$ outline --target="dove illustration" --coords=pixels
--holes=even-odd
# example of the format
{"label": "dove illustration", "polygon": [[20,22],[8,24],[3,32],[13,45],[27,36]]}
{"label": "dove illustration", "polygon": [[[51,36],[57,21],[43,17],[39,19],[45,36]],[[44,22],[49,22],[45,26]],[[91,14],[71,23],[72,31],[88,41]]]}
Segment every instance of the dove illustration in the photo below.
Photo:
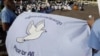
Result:
{"label": "dove illustration", "polygon": [[36,39],[40,37],[42,33],[46,31],[44,28],[45,26],[44,20],[43,20],[39,22],[35,25],[34,25],[33,21],[30,22],[26,31],[27,32],[27,36],[25,37],[23,37],[17,38],[17,42],[21,43],[27,41]]}

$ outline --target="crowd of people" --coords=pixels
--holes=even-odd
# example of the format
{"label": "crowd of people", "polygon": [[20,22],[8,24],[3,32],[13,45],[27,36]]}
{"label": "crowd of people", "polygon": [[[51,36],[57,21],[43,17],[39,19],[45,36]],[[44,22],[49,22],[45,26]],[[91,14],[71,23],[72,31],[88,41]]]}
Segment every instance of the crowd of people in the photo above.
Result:
{"label": "crowd of people", "polygon": [[78,9],[82,11],[84,10],[84,3],[80,3],[72,1],[66,2],[59,2],[55,1],[45,2],[40,1],[36,2],[29,3],[26,1],[24,1],[19,3],[15,2],[17,8],[16,13],[20,14],[21,13],[24,11],[28,11],[37,12],[49,13],[55,10],[74,10],[72,9],[77,10],[78,10]]}

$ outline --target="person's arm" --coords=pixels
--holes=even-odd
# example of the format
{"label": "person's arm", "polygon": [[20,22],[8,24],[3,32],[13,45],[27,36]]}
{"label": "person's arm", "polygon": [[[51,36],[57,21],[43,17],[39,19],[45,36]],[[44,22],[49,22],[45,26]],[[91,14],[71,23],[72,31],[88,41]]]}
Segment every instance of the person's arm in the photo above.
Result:
{"label": "person's arm", "polygon": [[4,32],[8,31],[8,30],[10,26],[8,23],[2,23],[2,27],[3,31],[6,31]]}
{"label": "person's arm", "polygon": [[1,14],[1,19],[2,27],[3,31],[7,31],[9,29],[10,25],[10,14],[9,16],[8,11],[4,10],[6,11],[2,11]]}

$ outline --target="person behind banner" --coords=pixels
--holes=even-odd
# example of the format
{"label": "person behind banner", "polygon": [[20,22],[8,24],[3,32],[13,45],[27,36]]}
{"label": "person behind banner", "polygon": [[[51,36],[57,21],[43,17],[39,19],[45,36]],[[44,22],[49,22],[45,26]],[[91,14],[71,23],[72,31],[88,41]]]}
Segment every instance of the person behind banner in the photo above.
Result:
{"label": "person behind banner", "polygon": [[4,0],[4,7],[1,12],[1,18],[2,28],[4,32],[4,33],[1,34],[4,35],[5,35],[5,37],[2,37],[2,43],[5,43],[6,36],[6,34],[9,28],[15,19],[16,18],[16,14],[14,13],[15,9],[15,6],[13,0]]}
{"label": "person behind banner", "polygon": [[[15,20],[16,16],[15,12],[14,12],[16,8],[15,9],[15,5],[13,1],[14,0],[4,0],[4,7],[1,12],[1,19],[3,31],[8,31],[9,28],[13,22]],[[12,4],[13,4],[13,5],[12,6]]]}
{"label": "person behind banner", "polygon": [[100,27],[99,29],[100,25],[99,22],[100,24],[100,19],[99,19],[95,21],[92,27],[90,36],[89,37],[89,47],[94,49],[92,50],[94,51],[93,54],[95,56],[100,56]]}
{"label": "person behind banner", "polygon": [[[97,19],[92,26],[91,31],[91,33],[89,37],[89,47],[93,49],[93,56],[100,56],[100,19]],[[100,0],[97,0],[98,4],[99,12],[100,14],[100,3],[99,5],[100,1]]]}

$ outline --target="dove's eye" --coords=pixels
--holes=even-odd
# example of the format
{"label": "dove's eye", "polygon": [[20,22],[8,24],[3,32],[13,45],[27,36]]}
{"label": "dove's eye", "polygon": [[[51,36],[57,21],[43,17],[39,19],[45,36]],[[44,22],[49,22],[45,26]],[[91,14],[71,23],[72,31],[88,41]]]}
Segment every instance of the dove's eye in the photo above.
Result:
{"label": "dove's eye", "polygon": [[22,41],[27,41],[25,39]]}

